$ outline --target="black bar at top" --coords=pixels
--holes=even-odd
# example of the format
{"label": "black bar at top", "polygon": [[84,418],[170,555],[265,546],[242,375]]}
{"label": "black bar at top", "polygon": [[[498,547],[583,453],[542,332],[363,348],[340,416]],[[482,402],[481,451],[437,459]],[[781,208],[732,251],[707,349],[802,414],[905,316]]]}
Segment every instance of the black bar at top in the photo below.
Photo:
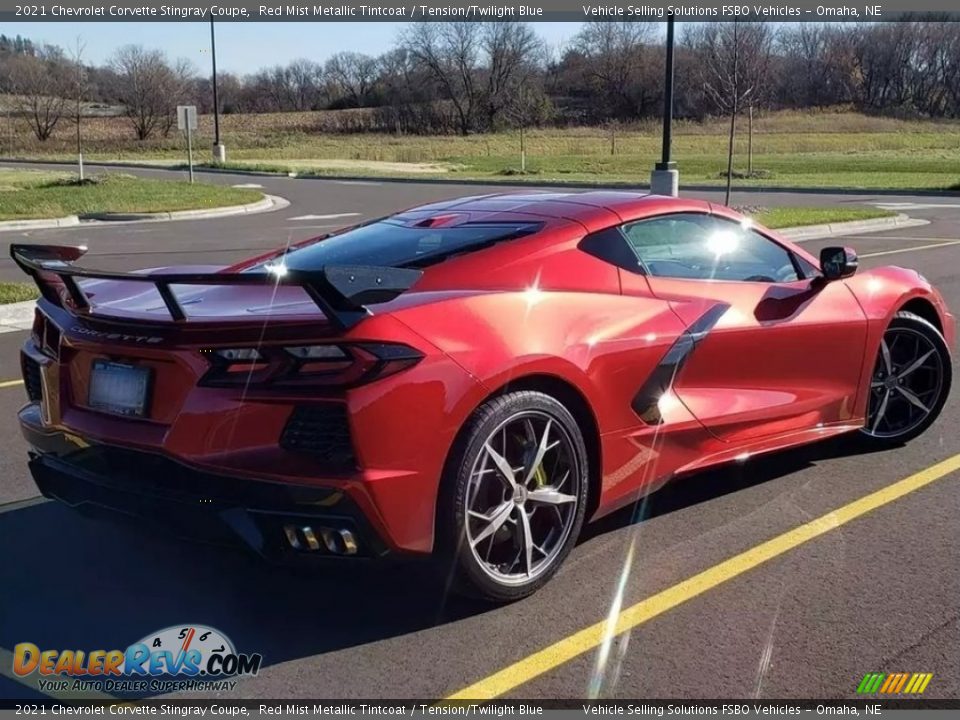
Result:
{"label": "black bar at top", "polygon": [[920,13],[938,13],[941,19],[960,20],[960,9],[955,0],[893,0],[882,4],[850,3],[837,4],[814,0],[741,4],[712,0],[697,3],[668,1],[602,2],[587,0],[527,0],[521,3],[475,4],[465,0],[452,0],[448,2],[349,0],[321,3],[252,2],[248,0],[188,6],[164,0],[140,0],[132,4],[119,1],[75,0],[27,5],[10,0],[0,0],[0,22],[30,21],[35,22],[185,21],[254,22],[339,22],[482,21],[505,20],[528,21],[665,21],[671,9],[677,22],[699,22],[740,20],[781,22],[866,22],[903,20],[906,13],[913,17]]}

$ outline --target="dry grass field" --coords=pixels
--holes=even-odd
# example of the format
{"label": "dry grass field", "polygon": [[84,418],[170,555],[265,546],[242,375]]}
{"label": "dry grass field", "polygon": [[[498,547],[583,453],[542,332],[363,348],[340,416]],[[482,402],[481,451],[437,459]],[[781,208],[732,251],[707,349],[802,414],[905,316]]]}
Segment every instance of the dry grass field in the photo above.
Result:
{"label": "dry grass field", "polygon": [[[518,131],[467,136],[401,136],[388,134],[331,132],[331,128],[350,126],[349,114],[365,111],[323,111],[315,112],[222,116],[221,132],[231,166],[327,175],[447,177],[510,181],[557,181],[644,184],[660,151],[660,129],[656,121],[615,128],[530,129],[526,134],[527,171],[521,174]],[[845,188],[960,189],[960,121],[937,122],[874,117],[840,111],[782,112],[755,116],[752,147],[754,176],[736,180],[738,185]],[[135,140],[127,120],[119,116],[84,119],[85,155],[90,159],[182,163],[186,144],[175,127],[167,137],[156,137],[142,143]],[[727,120],[719,119],[702,123],[678,121],[675,128],[674,152],[685,183],[722,184],[726,160]],[[28,158],[67,158],[74,151],[73,123],[65,120],[46,144],[34,141],[23,121],[0,118],[0,156]],[[205,160],[213,134],[213,116],[202,116],[195,138],[198,159]],[[746,118],[739,120],[735,167],[740,173],[747,169]]]}

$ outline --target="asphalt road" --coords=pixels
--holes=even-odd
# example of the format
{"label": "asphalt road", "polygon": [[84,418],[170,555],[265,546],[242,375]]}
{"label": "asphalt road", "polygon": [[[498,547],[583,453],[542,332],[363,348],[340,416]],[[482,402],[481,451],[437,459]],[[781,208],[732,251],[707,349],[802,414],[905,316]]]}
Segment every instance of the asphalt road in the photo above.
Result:
{"label": "asphalt road", "polygon": [[[960,409],[954,399],[927,434],[900,449],[864,454],[848,441],[831,442],[676,481],[641,504],[636,516],[623,511],[590,527],[558,576],[532,599],[494,609],[444,595],[427,582],[419,567],[358,569],[312,574],[265,567],[248,558],[86,520],[51,502],[37,502],[13,419],[24,389],[1,383],[18,377],[17,352],[23,333],[0,334],[0,504],[0,697],[29,697],[32,691],[10,679],[9,650],[24,640],[49,648],[117,648],[160,628],[187,622],[208,624],[225,632],[243,652],[263,652],[265,667],[257,677],[243,680],[229,696],[263,698],[437,698],[472,686],[520,698],[620,697],[625,698],[850,698],[866,672],[933,672],[925,697],[960,699],[960,473],[950,473],[747,570],[639,621],[602,652],[588,644],[568,662],[552,664],[550,649],[569,649],[573,634],[639,602],[655,603],[686,580],[756,546],[960,453]],[[483,188],[215,176],[215,182],[260,184],[293,203],[285,211],[239,218],[0,234],[0,244],[18,239],[89,244],[97,265],[124,269],[189,261],[224,262],[341,224],[432,199],[484,192]],[[959,238],[960,203],[950,199],[762,194],[735,197],[741,204],[916,203],[907,213],[932,220],[929,225],[842,240],[860,250],[863,268],[892,263],[915,267],[940,288],[953,308],[960,308],[960,245],[933,246]],[[16,277],[6,260],[0,260],[0,279]],[[347,218],[298,218],[356,212]]]}
{"label": "asphalt road", "polygon": [[[290,207],[275,212],[219,219],[168,223],[110,223],[88,224],[81,227],[15,232],[0,232],[0,247],[14,241],[85,244],[90,248],[89,255],[100,268],[121,270],[187,263],[227,263],[245,258],[255,253],[326,232],[365,219],[375,218],[412,206],[446,198],[509,191],[509,187],[396,182],[294,179],[285,177],[198,173],[204,181],[232,185],[259,185],[263,191],[290,200]],[[833,194],[739,191],[734,193],[731,204],[757,206],[792,205],[860,205],[874,203],[945,204],[944,218],[959,216],[960,197],[949,198],[854,194]],[[0,281],[23,277],[4,249],[0,257]],[[187,176],[183,172],[124,168],[124,172],[160,177]],[[724,193],[718,191],[694,192],[688,195],[722,203]],[[50,165],[36,166],[49,169]]]}

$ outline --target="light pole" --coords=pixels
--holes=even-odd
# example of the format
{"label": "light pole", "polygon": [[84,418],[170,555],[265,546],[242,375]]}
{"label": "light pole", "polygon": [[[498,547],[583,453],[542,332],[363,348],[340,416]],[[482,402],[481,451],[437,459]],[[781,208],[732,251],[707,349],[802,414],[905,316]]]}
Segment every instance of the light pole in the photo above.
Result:
{"label": "light pole", "polygon": [[217,163],[224,163],[226,160],[226,153],[224,145],[221,143],[220,134],[218,89],[216,58],[216,47],[214,18],[211,13],[210,22],[211,54],[212,60],[212,80],[215,135],[213,147],[213,160]]}
{"label": "light pole", "polygon": [[82,132],[81,128],[82,118],[82,103],[85,86],[85,71],[83,67],[82,57],[83,51],[85,46],[81,43],[81,39],[79,35],[77,38],[76,53],[75,57],[76,61],[76,141],[78,164],[78,175],[80,183],[83,184],[84,180],[84,170],[82,148]]}
{"label": "light pole", "polygon": [[671,160],[672,128],[674,84],[674,17],[671,12],[667,17],[665,76],[663,117],[662,150],[661,162],[657,163],[651,174],[650,188],[652,193],[660,195],[678,196],[679,173],[676,168],[676,163]]}

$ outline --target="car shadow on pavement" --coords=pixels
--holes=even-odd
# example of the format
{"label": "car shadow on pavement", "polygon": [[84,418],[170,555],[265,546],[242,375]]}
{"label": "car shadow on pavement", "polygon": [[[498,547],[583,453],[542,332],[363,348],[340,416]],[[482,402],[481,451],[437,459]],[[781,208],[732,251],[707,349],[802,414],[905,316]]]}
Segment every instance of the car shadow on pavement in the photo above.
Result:
{"label": "car shadow on pavement", "polygon": [[839,436],[824,441],[755,457],[745,464],[734,463],[676,478],[637,503],[629,505],[586,526],[580,538],[581,543],[636,523],[646,521],[747,489],[805,469],[828,459],[879,452],[883,449],[867,446],[855,436]]}
{"label": "car shadow on pavement", "polygon": [[449,595],[423,563],[391,564],[294,569],[270,566],[249,554],[223,548],[190,544],[173,538],[151,535],[139,528],[90,519],[56,502],[44,502],[0,513],[0,546],[5,549],[0,571],[0,647],[12,651],[16,643],[31,642],[42,648],[122,649],[152,633],[170,626],[204,624],[226,633],[240,652],[261,652],[267,665],[363,644],[454,621],[489,609],[485,606]]}
{"label": "car shadow on pavement", "polygon": [[[239,652],[263,652],[266,665],[357,646],[452,622],[491,610],[491,606],[466,600],[451,594],[423,562],[295,569],[272,567],[245,553],[183,542],[170,537],[149,534],[140,528],[89,519],[56,502],[43,502],[0,512],[0,546],[5,549],[0,571],[0,647],[12,651],[15,644],[28,641],[43,648],[122,649],[152,633],[170,626],[200,624],[216,628],[231,638]],[[849,443],[827,443],[752,461],[748,473],[736,467],[715,472],[725,476],[717,482],[671,482],[645,503],[645,519],[672,512],[799,470],[816,460],[851,452]],[[634,522],[630,507],[587,527],[585,540]]]}

